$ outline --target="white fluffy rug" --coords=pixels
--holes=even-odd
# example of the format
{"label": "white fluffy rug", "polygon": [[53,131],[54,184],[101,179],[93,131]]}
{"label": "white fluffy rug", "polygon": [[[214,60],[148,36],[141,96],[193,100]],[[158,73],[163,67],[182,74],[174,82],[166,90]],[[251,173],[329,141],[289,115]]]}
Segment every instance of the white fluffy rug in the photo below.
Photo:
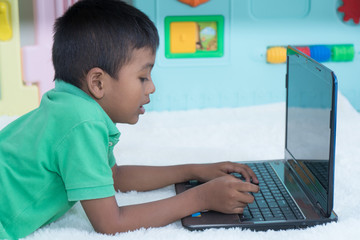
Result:
{"label": "white fluffy rug", "polygon": [[[203,162],[263,160],[283,158],[284,150],[284,124],[285,116],[284,103],[273,104],[233,109],[220,109],[196,110],[176,112],[149,112],[142,117],[137,125],[117,125],[122,133],[120,141],[115,150],[118,164],[170,165],[174,164]],[[204,231],[193,232],[183,229],[179,221],[161,228],[145,229],[109,236],[96,233],[91,226],[80,204],[77,204],[59,220],[38,230],[25,239],[40,239],[46,240],[65,239],[157,239],[194,239],[198,240],[221,239],[314,239],[318,240],[341,239],[359,239],[360,233],[360,166],[358,162],[360,158],[360,115],[341,94],[338,103],[338,112],[334,210],[339,216],[339,222],[302,230],[255,232],[238,229],[212,229]],[[173,196],[175,193],[173,185],[165,188],[149,192],[141,192],[118,193],[116,197],[119,205],[131,204],[151,201]],[[0,119],[0,129],[14,119],[3,115]]]}

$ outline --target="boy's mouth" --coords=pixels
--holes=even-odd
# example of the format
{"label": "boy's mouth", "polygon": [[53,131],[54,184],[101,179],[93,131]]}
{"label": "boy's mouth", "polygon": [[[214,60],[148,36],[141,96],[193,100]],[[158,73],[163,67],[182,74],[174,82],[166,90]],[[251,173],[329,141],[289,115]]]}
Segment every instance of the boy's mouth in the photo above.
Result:
{"label": "boy's mouth", "polygon": [[144,114],[145,112],[145,108],[142,106],[140,106],[140,114]]}
{"label": "boy's mouth", "polygon": [[144,114],[145,112],[145,110],[144,105],[145,105],[151,102],[149,101],[148,100],[145,104],[140,106],[140,114]]}

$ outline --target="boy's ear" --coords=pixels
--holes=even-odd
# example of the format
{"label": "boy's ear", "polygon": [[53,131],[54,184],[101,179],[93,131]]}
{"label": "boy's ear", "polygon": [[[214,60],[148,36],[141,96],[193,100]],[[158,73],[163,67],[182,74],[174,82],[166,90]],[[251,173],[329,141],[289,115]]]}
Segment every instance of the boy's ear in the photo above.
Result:
{"label": "boy's ear", "polygon": [[105,77],[106,73],[100,68],[96,67],[91,69],[89,69],[91,70],[87,73],[85,81],[86,85],[86,87],[91,95],[96,99],[102,99],[105,93],[104,88],[105,81]]}

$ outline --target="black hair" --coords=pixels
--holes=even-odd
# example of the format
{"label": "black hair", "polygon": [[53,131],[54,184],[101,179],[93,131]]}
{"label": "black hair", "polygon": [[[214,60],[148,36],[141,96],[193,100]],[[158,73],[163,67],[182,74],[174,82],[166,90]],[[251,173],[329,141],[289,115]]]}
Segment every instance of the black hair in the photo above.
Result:
{"label": "black hair", "polygon": [[59,79],[81,88],[84,77],[90,69],[97,67],[101,68],[113,78],[117,78],[117,75],[122,66],[130,61],[133,50],[148,47],[155,53],[159,44],[159,38],[157,30],[154,24],[144,13],[132,6],[118,0],[81,0],[68,9],[63,16],[57,19],[54,26],[54,41],[52,51],[52,59],[55,71],[55,75],[54,80]]}

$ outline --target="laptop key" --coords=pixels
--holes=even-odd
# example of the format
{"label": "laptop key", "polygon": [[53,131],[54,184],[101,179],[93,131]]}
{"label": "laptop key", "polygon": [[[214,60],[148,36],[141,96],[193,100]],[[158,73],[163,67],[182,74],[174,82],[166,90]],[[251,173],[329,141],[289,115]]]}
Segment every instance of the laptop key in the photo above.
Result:
{"label": "laptop key", "polygon": [[272,202],[270,202],[268,203],[270,208],[274,208],[278,207],[278,204],[274,201]]}
{"label": "laptop key", "polygon": [[[276,212],[278,213],[273,213],[274,217],[283,217],[285,216],[281,213]],[[287,217],[287,216],[286,215],[286,217]]]}
{"label": "laptop key", "polygon": [[251,219],[251,221],[256,222],[261,221],[263,221],[266,220],[262,217],[253,217],[255,218]]}
{"label": "laptop key", "polygon": [[263,208],[268,207],[268,206],[265,200],[261,200],[257,202],[257,203],[259,207],[259,208]]}
{"label": "laptop key", "polygon": [[278,202],[278,204],[281,208],[286,207],[288,207],[288,205],[286,201],[284,200],[282,200]]}
{"label": "laptop key", "polygon": [[257,202],[253,202],[253,203],[248,204],[248,208],[251,209],[257,209],[258,207],[256,203]]}
{"label": "laptop key", "polygon": [[[257,214],[252,217],[253,219],[259,219],[264,217],[261,215],[261,214]],[[258,220],[258,221],[259,221],[260,220]]]}

